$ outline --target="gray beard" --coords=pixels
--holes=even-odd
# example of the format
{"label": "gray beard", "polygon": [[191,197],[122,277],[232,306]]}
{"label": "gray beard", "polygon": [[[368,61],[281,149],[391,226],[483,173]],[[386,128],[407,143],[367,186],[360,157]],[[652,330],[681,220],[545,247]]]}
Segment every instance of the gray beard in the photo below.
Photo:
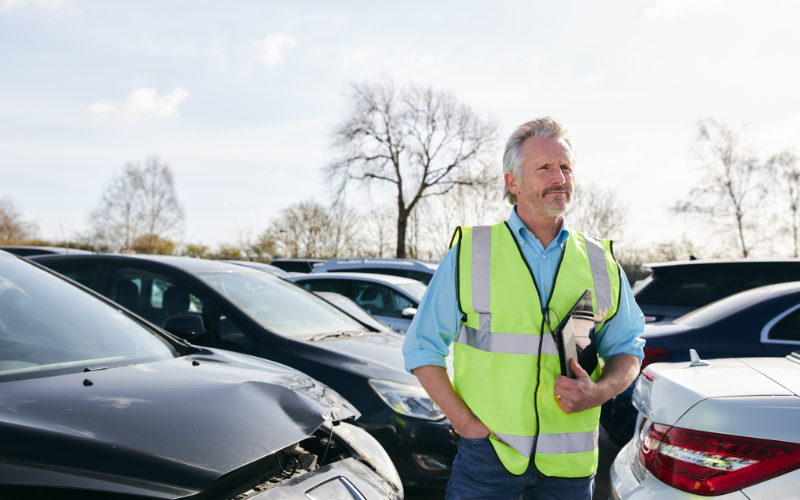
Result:
{"label": "gray beard", "polygon": [[568,211],[572,203],[571,199],[562,206],[557,207],[551,206],[547,206],[543,203],[534,205],[523,200],[532,212],[542,217],[555,218],[564,215]]}

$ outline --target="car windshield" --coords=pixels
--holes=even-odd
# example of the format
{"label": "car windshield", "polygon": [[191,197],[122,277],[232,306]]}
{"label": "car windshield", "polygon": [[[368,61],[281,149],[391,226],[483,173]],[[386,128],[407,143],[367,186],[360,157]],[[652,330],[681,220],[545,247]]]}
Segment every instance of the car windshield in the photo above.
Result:
{"label": "car windshield", "polygon": [[713,323],[729,315],[739,311],[760,301],[771,294],[766,288],[757,288],[746,291],[724,298],[700,308],[675,320],[674,323],[697,327],[703,327]]}
{"label": "car windshield", "polygon": [[421,300],[427,288],[427,285],[420,283],[411,282],[407,283],[399,284],[397,286],[419,301]]}
{"label": "car windshield", "polygon": [[364,326],[323,299],[295,285],[265,273],[257,272],[208,272],[198,274],[199,277],[224,295],[266,328],[281,335],[292,337],[305,337],[314,335],[338,332],[366,332]]}
{"label": "car windshield", "polygon": [[67,282],[15,257],[0,252],[0,381],[15,380],[82,371],[86,368],[118,366],[175,357],[177,353],[162,337],[103,301]]}

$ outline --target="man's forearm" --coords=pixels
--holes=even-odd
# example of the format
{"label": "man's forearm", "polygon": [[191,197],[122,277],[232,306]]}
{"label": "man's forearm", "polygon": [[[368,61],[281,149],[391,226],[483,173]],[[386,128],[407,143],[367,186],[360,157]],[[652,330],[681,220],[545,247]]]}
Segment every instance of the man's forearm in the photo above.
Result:
{"label": "man's forearm", "polygon": [[638,357],[634,355],[623,354],[619,354],[609,358],[603,368],[602,374],[597,384],[601,392],[602,404],[624,391],[636,378],[639,374],[640,368],[640,362]]}
{"label": "man's forearm", "polygon": [[490,432],[462,401],[453,388],[446,371],[443,367],[432,365],[425,365],[413,370],[421,384],[431,398],[447,416],[453,426],[463,437],[485,437]]}

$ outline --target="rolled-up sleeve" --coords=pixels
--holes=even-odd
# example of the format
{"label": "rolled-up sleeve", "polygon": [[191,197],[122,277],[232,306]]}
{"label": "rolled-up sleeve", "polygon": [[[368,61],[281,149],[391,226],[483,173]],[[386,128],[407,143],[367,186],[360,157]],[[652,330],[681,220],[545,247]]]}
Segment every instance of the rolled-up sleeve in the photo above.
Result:
{"label": "rolled-up sleeve", "polygon": [[606,359],[618,354],[628,354],[637,356],[641,361],[644,357],[643,348],[646,341],[640,337],[644,331],[644,316],[635,301],[629,284],[624,272],[620,266],[621,287],[620,302],[616,315],[602,327],[597,336],[598,340],[598,352],[600,356]]}
{"label": "rolled-up sleeve", "polygon": [[454,247],[449,251],[441,262],[420,303],[416,314],[407,332],[403,347],[403,352],[406,370],[410,372],[419,366],[432,365],[446,367],[445,359],[460,325],[460,313],[457,300],[455,274],[456,252],[458,248]]}

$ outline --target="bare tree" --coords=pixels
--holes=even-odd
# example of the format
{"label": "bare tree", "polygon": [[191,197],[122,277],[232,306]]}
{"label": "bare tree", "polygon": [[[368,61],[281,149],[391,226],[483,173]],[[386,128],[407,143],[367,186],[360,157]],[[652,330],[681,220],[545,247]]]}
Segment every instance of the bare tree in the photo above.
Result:
{"label": "bare tree", "polygon": [[786,151],[774,156],[769,160],[768,165],[782,182],[787,197],[790,219],[788,225],[788,231],[791,235],[793,247],[793,257],[798,258],[800,251],[799,247],[800,239],[800,168],[798,165],[798,158],[796,154],[790,151]]}
{"label": "bare tree", "polygon": [[614,188],[604,188],[590,182],[577,182],[575,188],[575,200],[567,216],[570,227],[574,228],[582,232],[604,238],[622,239],[628,216],[629,205],[621,200]]}
{"label": "bare tree", "polygon": [[[134,241],[138,251],[153,253],[158,250],[158,241],[179,232],[184,219],[183,209],[177,198],[171,168],[154,155],[145,160],[144,166],[137,163],[128,163],[120,174],[113,179],[106,189],[99,207],[91,213],[91,220],[95,233],[99,234],[110,246],[123,252],[134,251]],[[136,240],[145,235],[147,242],[144,246],[142,240]]]}
{"label": "bare tree", "polygon": [[273,222],[271,232],[284,255],[291,257],[299,257],[320,258],[341,256],[346,253],[357,253],[359,244],[357,236],[360,225],[360,218],[357,213],[343,203],[338,203],[330,208],[311,200],[292,205],[281,211]]}
{"label": "bare tree", "polygon": [[25,243],[34,236],[37,229],[36,223],[24,220],[20,211],[12,199],[8,198],[0,198],[0,244],[7,245],[15,245]]}
{"label": "bare tree", "polygon": [[161,161],[157,155],[154,154],[145,159],[144,165],[140,169],[140,174],[142,205],[142,222],[150,243],[150,253],[155,252],[158,240],[174,234],[180,230],[184,221],[184,210],[177,197],[175,190],[172,171],[169,165]]}
{"label": "bare tree", "polygon": [[749,256],[753,248],[749,234],[755,227],[754,215],[762,209],[761,204],[764,199],[766,192],[761,176],[763,166],[752,151],[744,145],[739,133],[724,125],[709,119],[698,122],[695,151],[703,176],[698,186],[690,191],[689,199],[680,201],[671,209],[675,213],[689,216],[694,215],[711,227],[726,233],[733,231],[740,254],[745,258]]}
{"label": "bare tree", "polygon": [[494,123],[479,118],[475,112],[450,93],[411,85],[399,89],[391,80],[351,85],[348,95],[349,110],[345,118],[333,131],[333,147],[337,156],[326,168],[328,179],[336,183],[340,196],[351,184],[368,189],[375,183],[390,189],[396,198],[397,232],[396,257],[401,258],[406,255],[406,234],[409,218],[417,205],[423,198],[445,194],[458,185],[473,186],[481,183],[472,169],[493,149],[498,130]]}
{"label": "bare tree", "polygon": [[264,231],[257,235],[252,227],[247,229],[240,229],[238,232],[238,243],[239,247],[246,258],[251,261],[258,259],[267,259],[272,257],[276,251],[276,238],[270,231]]}
{"label": "bare tree", "polygon": [[366,228],[367,240],[370,244],[365,245],[365,253],[370,256],[382,258],[391,256],[391,248],[395,246],[396,230],[392,226],[396,221],[396,217],[392,206],[384,206],[373,210],[371,214],[366,221]]}

